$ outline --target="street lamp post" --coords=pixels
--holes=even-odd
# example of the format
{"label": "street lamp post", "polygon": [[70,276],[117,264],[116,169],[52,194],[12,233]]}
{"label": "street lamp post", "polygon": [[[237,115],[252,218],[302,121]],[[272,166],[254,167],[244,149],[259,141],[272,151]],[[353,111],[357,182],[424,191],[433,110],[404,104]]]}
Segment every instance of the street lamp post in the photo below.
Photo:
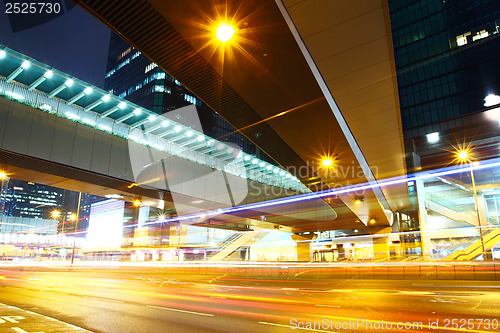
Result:
{"label": "street lamp post", "polygon": [[79,216],[80,205],[81,199],[81,192],[79,192],[78,202],[77,207],[76,213],[71,215],[72,220],[74,220],[74,232],[73,237],[74,239],[73,244],[73,248],[71,258],[71,266],[73,266],[74,259],[76,246],[76,234]]}
{"label": "street lamp post", "polygon": [[484,239],[484,235],[483,231],[479,209],[477,192],[475,183],[475,179],[472,165],[470,162],[472,162],[467,151],[468,150],[461,150],[458,154],[458,158],[462,163],[469,162],[469,168],[470,172],[473,189],[473,194],[475,202],[475,206],[478,222],[479,231],[483,257],[483,260],[488,260],[489,256],[487,255],[486,250]]}
{"label": "street lamp post", "polygon": [[8,184],[9,180],[9,178],[5,172],[1,171],[0,172],[0,178],[1,182],[0,193],[0,215],[1,217],[4,213],[6,197],[6,188]]}
{"label": "street lamp post", "polygon": [[[61,213],[59,210],[53,210],[51,213],[52,218],[54,218],[58,223],[59,221],[59,219],[58,219]],[[64,224],[62,224],[61,226],[62,228],[62,232],[61,232],[63,235],[64,231]]]}

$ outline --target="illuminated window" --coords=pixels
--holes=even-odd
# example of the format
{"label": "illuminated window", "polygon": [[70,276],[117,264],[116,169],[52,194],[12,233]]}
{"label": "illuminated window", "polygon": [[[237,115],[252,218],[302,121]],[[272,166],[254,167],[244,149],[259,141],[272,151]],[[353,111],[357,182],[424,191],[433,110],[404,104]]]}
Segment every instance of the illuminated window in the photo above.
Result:
{"label": "illuminated window", "polygon": [[184,94],[184,100],[190,103],[197,105],[201,105],[201,101],[200,101],[196,98],[187,94]]}
{"label": "illuminated window", "polygon": [[128,54],[132,49],[130,46],[128,49],[121,53],[121,55],[116,59],[119,60]]}
{"label": "illuminated window", "polygon": [[473,41],[479,40],[480,39],[485,38],[489,36],[489,33],[485,30],[480,30],[482,31],[478,31],[472,38]]}
{"label": "illuminated window", "polygon": [[146,65],[145,72],[146,73],[147,73],[157,67],[159,66],[155,63],[152,63],[150,64],[147,66]]}
{"label": "illuminated window", "polygon": [[[456,46],[454,44],[455,41],[451,41],[452,47],[457,47],[463,46],[471,43],[488,37],[499,33],[499,21],[493,22],[475,29],[456,36]],[[466,39],[469,38],[469,40]]]}
{"label": "illuminated window", "polygon": [[157,92],[165,92],[165,90],[164,86],[157,85],[154,87],[154,91]]}
{"label": "illuminated window", "polygon": [[468,33],[460,35],[456,37],[457,44],[458,46],[462,46],[467,44],[467,36],[471,34],[470,33],[469,31]]}

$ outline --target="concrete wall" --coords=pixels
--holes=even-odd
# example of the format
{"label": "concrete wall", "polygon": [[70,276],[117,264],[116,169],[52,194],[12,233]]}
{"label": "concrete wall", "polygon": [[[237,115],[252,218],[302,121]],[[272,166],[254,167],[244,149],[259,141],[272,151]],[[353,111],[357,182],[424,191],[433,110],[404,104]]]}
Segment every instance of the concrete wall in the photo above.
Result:
{"label": "concrete wall", "polygon": [[131,167],[128,145],[126,140],[94,129],[88,126],[62,118],[4,98],[0,98],[0,148],[8,151],[38,158],[74,167],[83,169],[133,182],[134,178]]}
{"label": "concrete wall", "polygon": [[[191,202],[190,197],[202,199],[220,203],[223,207],[232,205],[231,199],[237,204],[247,204],[292,195],[293,191],[286,192],[282,189],[236,176],[228,173],[224,174],[208,166],[192,162],[136,143],[77,122],[48,113],[9,99],[0,98],[0,148],[7,151],[93,172],[134,183],[145,182],[149,188],[168,190],[188,198],[187,203]],[[168,186],[164,180],[165,169],[167,170]],[[327,218],[335,213],[330,209]],[[177,202],[183,201],[180,197],[173,199]],[[232,199],[228,194],[228,187],[230,187]],[[151,179],[158,179],[152,183]],[[163,164],[157,162],[164,160]]]}
{"label": "concrete wall", "polygon": [[[227,278],[279,279],[288,280],[338,280],[342,279],[417,280],[466,280],[489,281],[500,281],[500,263],[472,263],[463,264],[459,262],[440,264],[379,264],[375,265],[367,264],[311,264],[307,265],[291,263],[269,264],[229,262],[225,263],[188,262],[182,263],[148,262],[144,263],[116,262],[77,262],[73,269],[92,270],[98,271],[104,269],[119,272],[139,274],[159,274],[163,275],[188,274],[210,276],[219,276],[223,275]],[[10,265],[12,269],[35,270],[41,268],[27,262],[23,267],[19,263],[2,265],[2,269],[8,269]],[[54,262],[50,269],[67,269],[69,262]]]}

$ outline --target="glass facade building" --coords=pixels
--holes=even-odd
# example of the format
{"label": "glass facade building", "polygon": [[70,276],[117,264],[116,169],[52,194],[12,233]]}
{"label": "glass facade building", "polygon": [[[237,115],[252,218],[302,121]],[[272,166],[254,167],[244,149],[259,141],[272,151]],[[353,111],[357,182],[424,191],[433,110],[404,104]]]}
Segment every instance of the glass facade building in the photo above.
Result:
{"label": "glass facade building", "polygon": [[[78,192],[63,189],[36,183],[15,179],[4,179],[4,189],[0,197],[0,205],[3,209],[1,216],[5,216],[17,218],[36,219],[43,219],[47,220],[55,218],[50,214],[55,210],[60,211],[59,221],[64,221],[64,231],[61,223],[57,226],[58,233],[67,232],[72,232],[76,227],[80,230],[85,230],[88,225],[88,220],[90,212],[90,205],[94,202],[102,200],[102,198],[84,193],[82,193],[80,198]],[[71,220],[70,216],[78,210],[78,201],[80,200],[79,220],[77,226],[75,226],[75,222]]]}
{"label": "glass facade building", "polygon": [[447,130],[464,124],[458,118],[486,110],[484,97],[491,94],[500,94],[500,69],[497,65],[500,60],[500,44],[499,40],[500,18],[500,2],[493,0],[442,1],[433,0],[399,0],[389,2],[392,33],[403,128],[405,138],[410,138],[440,130]]}
{"label": "glass facade building", "polygon": [[[241,134],[236,132],[232,126],[187,89],[178,81],[160,68],[150,60],[115,34],[112,34],[109,49],[107,71],[105,79],[105,90],[158,114],[163,114],[190,105],[195,105],[202,128],[198,128],[192,124],[186,124],[195,130],[222,141],[234,144],[246,153],[251,154],[272,163],[270,158],[261,153],[259,149],[249,140]],[[171,119],[182,123],[182,115],[175,113]]]}
{"label": "glass facade building", "polygon": [[[407,225],[401,225],[399,231],[414,233],[419,236],[408,242],[401,238],[401,251],[407,255],[422,253],[427,260],[469,260],[481,258],[500,258],[498,198],[499,169],[497,165],[500,143],[498,106],[500,91],[500,69],[497,65],[500,59],[500,2],[491,0],[438,1],[433,0],[389,1],[390,19],[403,132],[406,152],[408,173],[441,168],[458,168],[456,173],[409,182],[409,194],[414,207],[405,212],[409,217]],[[458,152],[463,152],[467,157],[460,159]]]}

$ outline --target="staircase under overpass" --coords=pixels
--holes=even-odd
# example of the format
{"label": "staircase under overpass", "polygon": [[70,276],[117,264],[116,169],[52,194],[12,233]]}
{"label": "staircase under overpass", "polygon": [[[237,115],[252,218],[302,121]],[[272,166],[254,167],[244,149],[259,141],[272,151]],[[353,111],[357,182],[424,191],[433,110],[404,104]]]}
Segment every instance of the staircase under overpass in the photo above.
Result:
{"label": "staircase under overpass", "polygon": [[219,249],[213,253],[209,258],[208,256],[208,261],[218,261],[231,259],[236,260],[240,259],[240,250],[247,250],[252,245],[269,233],[269,230],[263,229],[251,231],[234,233],[229,236],[225,239],[218,245]]}
{"label": "staircase under overpass", "polygon": [[477,215],[470,212],[465,208],[455,203],[437,196],[438,195],[430,194],[426,199],[425,204],[427,209],[450,219],[457,222],[463,222],[468,223],[474,226],[479,226],[479,224]]}
{"label": "staircase under overpass", "polygon": [[484,232],[483,239],[479,239],[464,249],[458,249],[443,260],[448,261],[452,261],[471,260],[475,259],[481,255],[483,251],[483,241],[484,243],[484,251],[490,251],[496,245],[500,242],[500,228],[495,228]]}

